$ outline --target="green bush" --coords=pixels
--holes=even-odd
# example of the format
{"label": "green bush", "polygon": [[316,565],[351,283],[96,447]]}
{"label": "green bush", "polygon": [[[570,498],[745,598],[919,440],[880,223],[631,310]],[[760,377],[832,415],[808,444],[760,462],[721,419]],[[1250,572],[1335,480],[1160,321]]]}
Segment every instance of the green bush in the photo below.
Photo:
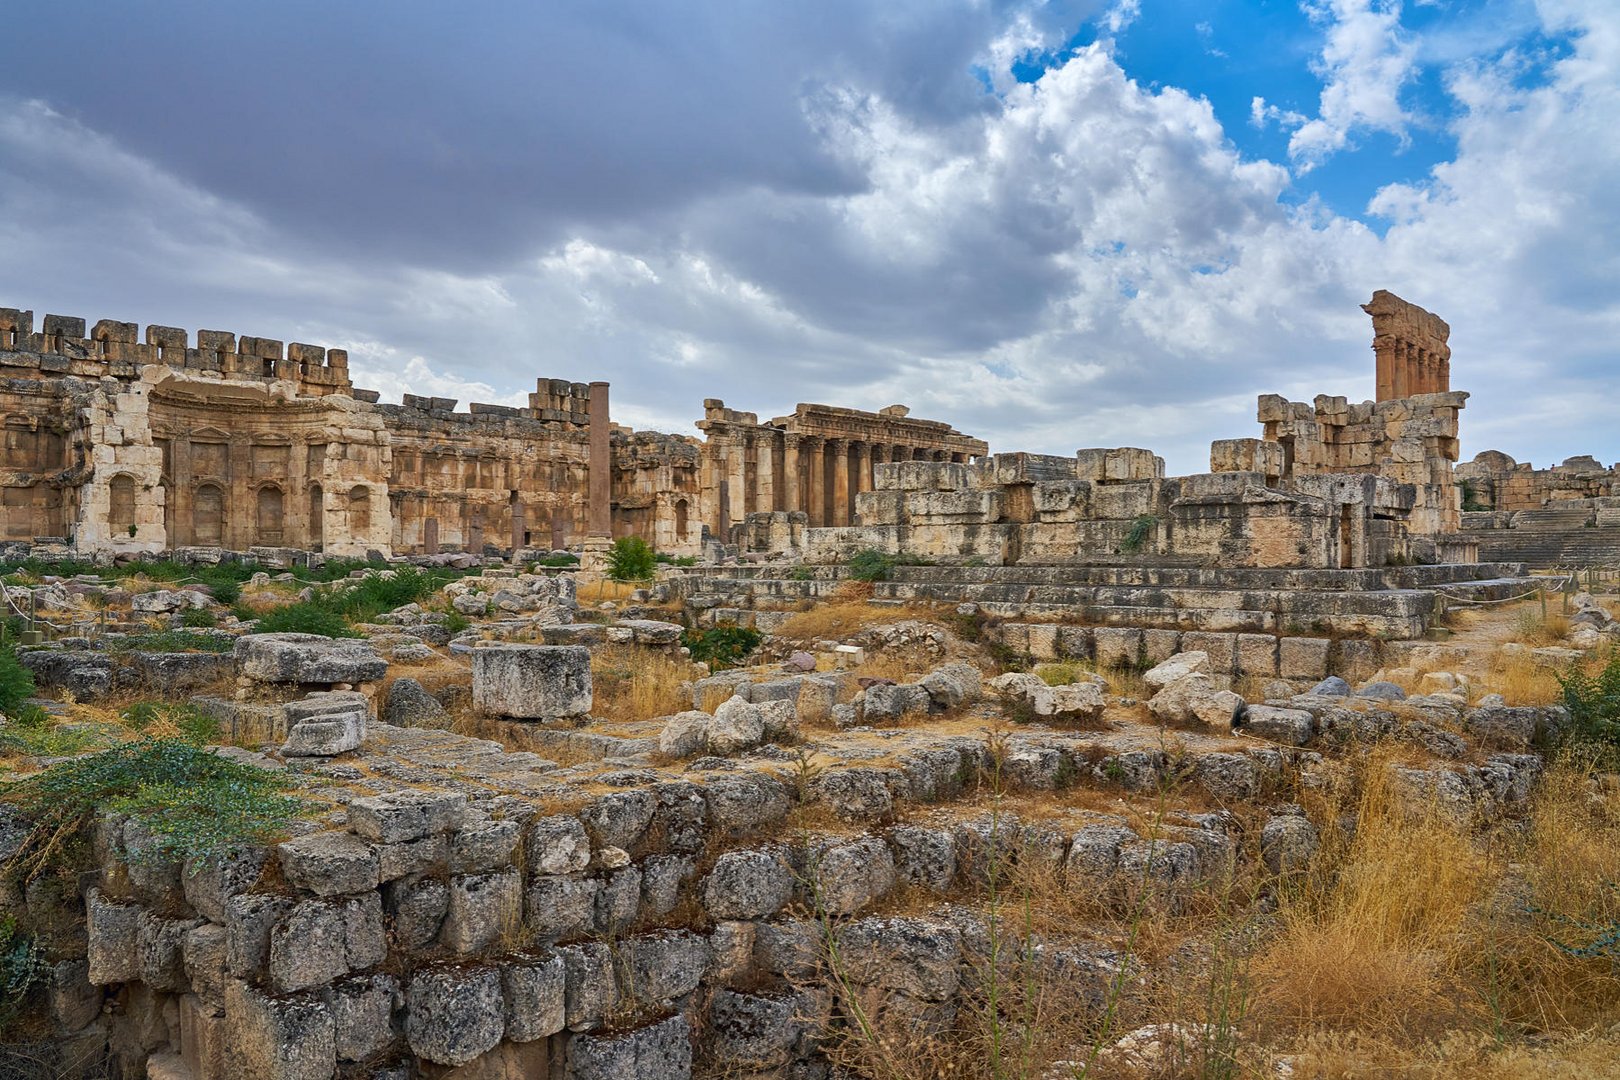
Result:
{"label": "green bush", "polygon": [[361,636],[352,629],[342,615],[320,602],[301,602],[272,609],[259,617],[254,633],[304,633],[336,638],[356,637]]}
{"label": "green bush", "polygon": [[635,536],[626,536],[615,541],[608,554],[607,578],[621,582],[647,581],[655,576],[657,563],[657,555],[651,546],[642,538]]}
{"label": "green bush", "polygon": [[17,1019],[26,1007],[29,996],[34,989],[46,982],[50,968],[45,952],[34,939],[19,928],[14,917],[8,915],[0,919],[0,1033],[4,1033]]}
{"label": "green bush", "polygon": [[218,616],[213,610],[205,608],[193,608],[186,611],[182,614],[181,621],[182,626],[188,628],[212,628],[218,625]]}
{"label": "green bush", "polygon": [[71,871],[88,857],[90,825],[100,812],[124,815],[144,826],[153,842],[134,855],[137,859],[215,858],[277,837],[307,806],[289,792],[295,782],[288,774],[262,769],[226,758],[182,739],[142,739],[59,764],[26,779],[0,786],[0,799],[15,805],[31,826],[14,855],[4,865],[8,875],[25,881],[54,866]]}
{"label": "green bush", "polygon": [[1120,553],[1131,554],[1139,552],[1151,537],[1159,522],[1159,517],[1152,515],[1142,515],[1134,519],[1120,545]]}
{"label": "green bush", "polygon": [[654,556],[658,564],[685,568],[695,566],[698,560],[693,556],[671,556],[660,552]]}
{"label": "green bush", "polygon": [[1620,651],[1612,651],[1601,671],[1595,676],[1586,674],[1578,665],[1572,665],[1566,673],[1558,676],[1570,723],[1562,737],[1566,743],[1576,745],[1591,745],[1620,755]]}
{"label": "green bush", "polygon": [[[130,635],[120,639],[109,639],[107,646],[110,651],[179,652],[200,652],[223,653],[233,651],[235,638],[227,633],[199,633],[188,630],[168,630],[151,633]],[[247,617],[253,617],[250,611]]]}
{"label": "green bush", "polygon": [[763,636],[757,631],[728,624],[723,624],[706,630],[688,630],[683,636],[683,644],[689,649],[693,660],[707,663],[715,670],[736,666],[759,646]]}
{"label": "green bush", "polygon": [[874,548],[868,548],[857,552],[848,560],[847,567],[849,577],[856,581],[867,582],[877,582],[887,580],[892,573],[897,561],[895,557]]}
{"label": "green bush", "polygon": [[14,650],[9,647],[0,651],[0,714],[12,716],[20,710],[26,700],[34,694],[35,686],[31,673],[17,660]]}

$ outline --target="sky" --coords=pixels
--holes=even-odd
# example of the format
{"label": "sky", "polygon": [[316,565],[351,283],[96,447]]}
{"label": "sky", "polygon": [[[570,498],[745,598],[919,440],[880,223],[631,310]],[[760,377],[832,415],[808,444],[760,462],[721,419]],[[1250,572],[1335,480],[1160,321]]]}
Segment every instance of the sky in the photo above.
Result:
{"label": "sky", "polygon": [[1256,435],[1256,395],[1372,397],[1371,322],[1357,306],[1385,287],[1450,322],[1453,387],[1473,394],[1463,417],[1463,458],[1493,448],[1543,467],[1580,453],[1620,460],[1620,5],[1611,0],[830,0],[766,2],[293,0],[275,3],[8,1],[14,44],[0,70],[0,305],[87,317],[212,329],[348,348],[356,385],[521,406],[538,378],[612,381],[616,421],[687,434],[710,396],[768,419],[807,401],[875,410],[895,402],[988,440],[993,450],[1069,454],[1080,447],[1145,446],[1164,456],[1172,475],[1207,470],[1209,440]]}

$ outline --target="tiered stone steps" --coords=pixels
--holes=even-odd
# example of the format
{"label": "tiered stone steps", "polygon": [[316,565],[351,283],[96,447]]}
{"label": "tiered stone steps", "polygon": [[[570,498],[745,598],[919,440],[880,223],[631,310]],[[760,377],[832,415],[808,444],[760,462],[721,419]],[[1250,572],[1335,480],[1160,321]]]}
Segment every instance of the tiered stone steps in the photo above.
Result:
{"label": "tiered stone steps", "polygon": [[[1435,610],[1437,590],[1457,600],[1491,600],[1516,595],[1533,586],[1518,563],[1483,563],[1348,570],[1293,570],[1156,566],[896,566],[890,581],[874,583],[874,600],[974,603],[989,614],[1008,618],[1052,616],[1082,624],[1165,629],[1284,634],[1347,635],[1399,639],[1422,637]],[[806,580],[778,576],[781,571],[761,566],[710,579],[702,589],[740,608],[784,609],[808,599],[826,599],[843,584],[841,572],[822,567]]]}

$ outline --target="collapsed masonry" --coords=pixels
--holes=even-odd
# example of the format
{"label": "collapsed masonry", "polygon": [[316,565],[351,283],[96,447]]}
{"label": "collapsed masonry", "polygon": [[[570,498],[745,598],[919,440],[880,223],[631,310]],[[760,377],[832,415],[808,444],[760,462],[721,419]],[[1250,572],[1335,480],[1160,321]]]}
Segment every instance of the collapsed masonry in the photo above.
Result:
{"label": "collapsed masonry", "polygon": [[[191,548],[291,548],[347,556],[465,552],[479,555],[576,546],[589,534],[640,535],[666,553],[695,555],[749,511],[802,512],[818,524],[847,524],[853,495],[871,488],[873,464],[901,460],[964,461],[987,452],[986,444],[894,405],[877,413],[809,404],[767,423],[707,401],[704,440],[612,426],[605,384],[540,379],[526,409],[478,403],[459,413],[453,399],[406,395],[401,405],[379,405],[378,394],[352,386],[346,350],[212,331],[149,326],[140,342],[137,324],[46,315],[36,333],[32,312],[0,308],[0,540],[50,553],[69,546],[83,554],[134,555]],[[608,496],[590,494],[592,424],[606,431]],[[611,513],[593,526],[591,504],[611,501]]]}
{"label": "collapsed masonry", "polygon": [[1536,569],[1610,567],[1620,566],[1620,465],[1608,468],[1591,456],[1570,457],[1560,465],[1539,469],[1499,451],[1484,451],[1456,468],[1455,477],[1464,495],[1462,529],[1478,545],[1482,558],[1522,562]]}

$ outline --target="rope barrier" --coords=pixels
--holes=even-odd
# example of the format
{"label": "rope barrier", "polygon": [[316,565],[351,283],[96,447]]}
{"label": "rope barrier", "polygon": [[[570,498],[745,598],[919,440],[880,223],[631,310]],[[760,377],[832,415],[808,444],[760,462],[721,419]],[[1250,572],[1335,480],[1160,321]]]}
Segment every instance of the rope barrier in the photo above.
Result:
{"label": "rope barrier", "polygon": [[[1545,594],[1549,590],[1545,585],[1512,597],[1481,600],[1454,596],[1438,588],[1432,590],[1449,602],[1478,606],[1487,606],[1517,602],[1532,597]],[[1563,592],[1566,587],[1574,582],[1573,576],[1563,579],[1554,591]]]}

